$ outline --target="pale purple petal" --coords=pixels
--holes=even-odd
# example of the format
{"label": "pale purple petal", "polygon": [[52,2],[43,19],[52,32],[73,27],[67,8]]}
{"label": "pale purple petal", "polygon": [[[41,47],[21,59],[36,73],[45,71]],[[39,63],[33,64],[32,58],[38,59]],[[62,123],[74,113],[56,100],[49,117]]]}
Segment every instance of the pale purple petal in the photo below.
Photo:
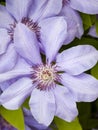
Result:
{"label": "pale purple petal", "polygon": [[9,44],[11,40],[10,41],[10,36],[8,34],[6,29],[2,28],[0,28],[0,54],[1,54],[5,53],[6,49],[7,49],[8,45]]}
{"label": "pale purple petal", "polygon": [[44,47],[44,48],[46,55],[47,58],[50,63],[55,57],[57,53],[61,46],[62,46],[67,34],[67,25],[65,20],[64,17],[51,17],[53,18],[48,18],[44,20],[42,20],[39,24],[40,27],[41,25],[41,40]]}
{"label": "pale purple petal", "polygon": [[6,81],[5,81],[1,83],[0,82],[0,87],[2,91],[6,91],[4,90],[6,89],[12,84],[17,81],[17,78],[13,79],[10,80]]}
{"label": "pale purple petal", "polygon": [[35,33],[34,33],[27,27],[23,24],[22,23],[18,23],[18,24],[15,29],[14,38],[14,42],[16,50],[19,54],[20,55],[26,59],[30,62],[34,64],[39,64],[41,63],[41,59],[39,49],[38,44]]}
{"label": "pale purple petal", "polygon": [[[62,9],[60,15],[62,15],[68,18],[70,19],[68,20],[75,21],[77,29],[76,37],[81,38],[81,36],[82,36],[84,31],[83,28],[82,20],[80,16],[77,11],[74,10],[67,5],[65,5]],[[72,27],[72,28],[76,29],[73,27]],[[70,22],[69,23],[70,25]]]}
{"label": "pale purple petal", "polygon": [[40,90],[35,88],[32,93],[31,96],[30,101],[29,105],[30,103],[30,106],[31,112],[34,117],[38,122],[39,123],[46,126],[49,126],[52,121],[54,117],[55,111],[55,101],[54,96],[52,92],[53,91],[40,91]]}
{"label": "pale purple petal", "polygon": [[13,110],[18,109],[27,97],[31,94],[33,87],[32,80],[29,78],[21,78],[21,79],[17,81],[14,83],[3,92],[0,96],[0,102],[5,108]]}
{"label": "pale purple petal", "polygon": [[89,35],[93,37],[98,38],[98,33],[97,35],[95,26],[92,26],[89,31],[88,34]]}
{"label": "pale purple petal", "polygon": [[17,64],[14,69],[11,70],[7,72],[0,74],[0,82],[4,82],[4,81],[16,78],[16,77],[25,76],[32,74],[32,70],[33,70],[29,64],[28,64],[23,60],[19,60]]}
{"label": "pale purple petal", "polygon": [[80,0],[70,0],[69,5],[74,9],[84,13],[93,14],[98,14],[98,0],[84,0],[86,1]]}
{"label": "pale purple petal", "polygon": [[18,57],[13,45],[14,44],[10,44],[8,48],[7,47],[7,52],[0,56],[0,73],[8,71],[12,69],[15,65],[17,61]]}
{"label": "pale purple petal", "polygon": [[[16,77],[17,77],[17,74],[18,74],[19,77],[21,75],[21,73],[24,73],[24,71],[23,70],[21,70],[21,67],[30,72],[29,73],[32,73],[32,71],[33,70],[29,64],[25,62],[25,60],[19,57],[17,59],[18,59],[16,65],[15,65],[14,70],[17,70],[17,72],[20,72],[20,74],[17,73],[15,78],[12,77],[13,79],[10,80],[7,80],[7,81],[5,80],[5,82],[0,83],[0,86],[3,92],[6,89],[13,83],[16,82],[17,78]],[[21,71],[19,71],[20,69]],[[12,74],[14,74],[12,73]],[[11,59],[11,58],[10,59]],[[12,72],[12,71],[11,71]],[[25,71],[26,72],[26,71]],[[31,71],[31,72],[30,71]],[[26,75],[27,75],[27,74]]]}
{"label": "pale purple petal", "polygon": [[68,89],[62,86],[57,85],[55,89],[54,88],[54,93],[56,100],[55,98],[56,102],[56,108],[57,106],[56,111],[56,116],[57,116],[65,120],[66,121],[71,122],[78,114],[78,113],[75,101],[74,100],[74,99],[71,94],[69,90],[68,92]]}
{"label": "pale purple petal", "polygon": [[66,72],[72,75],[76,75],[80,74],[85,71],[89,70],[91,68],[97,63],[98,59],[98,52],[93,46],[87,45],[78,45],[80,46],[73,47],[62,52],[63,53],[58,54],[57,59],[57,64],[60,68],[61,70]]}
{"label": "pale purple petal", "polygon": [[65,18],[67,23],[67,37],[65,38],[64,45],[68,44],[72,42],[76,36],[77,32],[77,26],[75,21],[69,18]]}
{"label": "pale purple petal", "polygon": [[20,20],[20,22],[23,17],[27,17],[28,16],[28,12],[30,8],[30,7],[33,3],[32,0],[6,0],[6,7],[8,11],[9,11],[12,16],[16,18],[16,20]]}
{"label": "pale purple petal", "polygon": [[32,8],[30,14],[30,18],[31,18],[35,21],[39,21],[37,20],[52,16],[57,15],[60,11],[62,7],[62,0],[57,0],[59,1],[55,0],[33,0]]}
{"label": "pale purple petal", "polygon": [[10,85],[10,81],[6,81],[1,83],[0,84],[0,89],[3,91],[9,87]]}
{"label": "pale purple petal", "polygon": [[14,69],[22,69],[23,68],[28,71],[32,71],[32,69],[33,69],[31,64],[30,64],[24,59],[18,56],[18,60],[16,66],[15,65]]}
{"label": "pale purple petal", "polygon": [[84,73],[80,75],[76,76],[72,76],[67,74],[67,73],[63,74],[62,75],[62,84],[69,89],[76,101],[80,102],[81,101],[90,102],[95,100],[98,96],[98,80],[97,80],[93,77],[89,75]]}
{"label": "pale purple petal", "polygon": [[24,115],[25,119],[25,124],[26,124],[31,127],[34,127],[40,130],[43,130],[47,128],[46,126],[40,124],[36,121],[32,115],[31,111],[25,108],[23,108]]}
{"label": "pale purple petal", "polygon": [[0,27],[7,28],[9,28],[9,25],[12,24],[13,24],[14,20],[7,11],[5,7],[5,6],[0,5]]}

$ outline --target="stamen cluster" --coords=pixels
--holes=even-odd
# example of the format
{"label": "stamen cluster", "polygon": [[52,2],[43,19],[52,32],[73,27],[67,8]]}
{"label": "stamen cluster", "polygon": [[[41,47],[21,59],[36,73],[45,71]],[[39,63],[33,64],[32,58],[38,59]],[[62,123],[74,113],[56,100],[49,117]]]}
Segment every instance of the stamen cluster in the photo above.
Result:
{"label": "stamen cluster", "polygon": [[43,90],[47,90],[48,88],[48,90],[55,87],[57,81],[58,83],[60,79],[60,75],[59,75],[57,70],[57,66],[53,65],[49,65],[45,64],[47,65],[38,65],[34,67],[33,68],[32,79],[34,84],[35,83],[36,84],[38,89]]}
{"label": "stamen cluster", "polygon": [[[40,41],[40,27],[39,27],[37,22],[32,22],[34,21],[29,18],[25,17],[23,19],[22,17],[21,23],[25,24],[31,31],[35,32],[36,35],[38,40]],[[17,25],[17,24],[15,21],[14,23],[9,25],[10,26],[8,30],[8,34],[9,34],[12,41],[13,41],[14,32],[15,28]]]}
{"label": "stamen cluster", "polygon": [[16,26],[16,22],[13,22],[15,23],[8,25],[10,26],[8,30],[8,34],[9,34],[11,40],[13,41],[14,34],[14,30]]}
{"label": "stamen cluster", "polygon": [[39,27],[37,22],[32,22],[34,21],[29,18],[25,17],[21,19],[23,20],[21,22],[27,26],[31,31],[35,32],[38,39],[40,39],[40,27]]}

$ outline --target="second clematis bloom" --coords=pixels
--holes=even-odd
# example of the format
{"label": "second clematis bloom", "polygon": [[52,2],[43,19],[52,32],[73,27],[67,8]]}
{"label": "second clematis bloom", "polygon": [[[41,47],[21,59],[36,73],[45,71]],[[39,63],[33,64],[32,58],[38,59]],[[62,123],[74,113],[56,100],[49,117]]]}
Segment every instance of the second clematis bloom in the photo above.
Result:
{"label": "second clematis bloom", "polygon": [[[30,96],[30,99],[29,104],[31,112],[33,116],[38,122],[39,123],[45,126],[49,126],[55,116],[57,116],[65,120],[70,122],[71,121],[78,115],[78,111],[76,106],[76,102],[84,101],[89,102],[94,101],[98,96],[98,82],[95,78],[88,74],[84,73],[84,71],[86,71],[93,67],[97,62],[98,60],[98,51],[93,47],[89,45],[85,45],[73,47],[60,53],[58,53],[59,47],[60,44],[61,46],[61,40],[62,36],[61,35],[58,39],[54,39],[51,35],[51,39],[47,37],[47,41],[44,41],[43,45],[44,49],[45,55],[41,54],[37,43],[38,42],[35,35],[32,38],[32,32],[22,24],[20,23],[16,26],[14,38],[15,38],[15,49],[19,55],[19,57],[18,61],[16,65],[12,70],[5,73],[0,74],[0,83],[13,79],[15,81],[7,88],[6,88],[0,96],[0,104],[2,104],[5,108],[13,110],[18,109],[28,96]],[[52,39],[54,40],[52,41],[50,40]]]}
{"label": "second clematis bloom", "polygon": [[[43,39],[39,37],[41,36],[39,35],[44,35],[47,31],[48,30],[52,28],[56,29],[58,32],[63,34],[63,37],[62,42],[65,36],[66,38],[67,29],[66,31],[67,26],[66,22],[63,17],[55,17],[60,11],[62,7],[62,0],[57,1],[55,0],[48,0],[50,1],[44,0],[21,0],[23,1],[17,0],[6,0],[6,6],[0,5],[0,19],[1,17],[0,24],[0,62],[1,60],[0,69],[0,73],[6,72],[12,69],[15,65],[17,61],[18,57],[16,52],[14,49],[14,31],[17,26],[18,23],[21,22],[23,24],[33,33],[32,36],[33,38],[33,34],[36,35],[38,42],[38,43],[42,49],[41,42],[43,42]],[[55,35],[57,34],[53,34],[51,35]],[[42,30],[44,29],[45,31]],[[46,35],[49,33],[45,34]]]}

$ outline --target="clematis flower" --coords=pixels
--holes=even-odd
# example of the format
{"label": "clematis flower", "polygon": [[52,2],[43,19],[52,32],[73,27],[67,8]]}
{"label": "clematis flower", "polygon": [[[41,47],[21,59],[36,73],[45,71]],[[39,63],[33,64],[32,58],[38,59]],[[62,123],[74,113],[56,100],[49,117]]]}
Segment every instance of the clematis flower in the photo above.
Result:
{"label": "clematis flower", "polygon": [[35,35],[32,38],[32,32],[22,24],[20,22],[16,27],[14,36],[15,42],[14,41],[15,47],[15,49],[19,55],[18,63],[16,65],[12,70],[5,73],[0,74],[0,83],[11,80],[12,79],[17,80],[13,83],[6,89],[4,91],[0,96],[0,104],[2,104],[5,108],[13,110],[18,109],[27,97],[30,96],[30,99],[29,104],[31,112],[36,121],[41,124],[45,126],[49,126],[55,116],[57,116],[65,120],[70,122],[71,121],[78,115],[78,111],[76,106],[76,102],[84,101],[89,102],[94,101],[98,96],[98,82],[95,78],[88,74],[84,73],[86,71],[93,67],[97,62],[98,60],[98,52],[93,46],[87,45],[81,45],[74,47],[71,48],[60,53],[58,53],[58,47],[60,43],[61,45],[61,40],[62,36],[58,37],[54,40],[52,36],[48,38],[46,43],[45,40],[43,44],[44,48],[45,56],[41,55],[40,52],[39,47],[37,43],[38,42]]}
{"label": "clematis flower", "polygon": [[61,9],[60,15],[62,15],[66,17],[64,18],[68,17],[66,18],[70,20],[68,21],[72,21],[70,22],[73,24],[69,25],[68,30],[70,31],[68,31],[69,33],[67,37],[67,39],[65,39],[65,44],[67,44],[71,42],[75,37],[80,38],[81,38],[82,34],[83,36],[83,32],[84,32],[81,18],[78,12],[78,11],[89,14],[98,14],[98,0],[85,0],[85,3],[84,1],[76,0],[62,0],[63,4],[62,11]]}
{"label": "clematis flower", "polygon": [[[16,51],[15,53],[13,42],[14,44],[14,31],[19,21],[32,31],[33,34],[34,32],[36,36],[38,41],[39,41],[38,43],[42,49],[41,42],[40,44],[41,40],[43,42],[44,39],[40,38],[40,35],[44,35],[44,33],[46,33],[47,29],[49,32],[51,28],[55,29],[59,32],[57,33],[64,33],[65,37],[67,32],[66,29],[67,28],[66,21],[65,22],[64,18],[58,17],[50,17],[57,15],[60,11],[62,7],[62,2],[61,0],[57,1],[53,0],[46,1],[48,0],[21,0],[23,1],[17,0],[6,0],[6,6],[4,6],[0,5],[0,19],[1,17],[0,24],[0,62],[1,60],[0,69],[0,73],[5,72],[6,72],[14,67],[17,61],[18,57]],[[43,27],[46,30],[44,31],[43,32]],[[63,29],[62,31],[62,28],[65,28],[65,30]],[[43,20],[44,18],[44,22]],[[50,26],[49,24],[50,22]],[[53,35],[55,35],[54,33]],[[48,36],[48,33],[47,34]]]}
{"label": "clematis flower", "polygon": [[[62,0],[57,1],[55,0],[48,0],[50,1],[44,0],[21,0],[23,1],[17,0],[6,0],[6,6],[4,6],[0,5],[0,19],[1,17],[0,24],[0,54],[4,54],[10,43],[13,43],[14,41],[13,37],[15,28],[16,27],[18,22],[25,24],[33,33],[34,31],[37,37],[39,41],[40,39],[40,31],[41,27],[39,26],[39,22],[43,19],[49,17],[57,15],[60,11],[62,7]],[[46,26],[48,25],[44,25],[42,26]],[[52,23],[52,18],[51,21]],[[47,22],[48,24],[48,21]]]}

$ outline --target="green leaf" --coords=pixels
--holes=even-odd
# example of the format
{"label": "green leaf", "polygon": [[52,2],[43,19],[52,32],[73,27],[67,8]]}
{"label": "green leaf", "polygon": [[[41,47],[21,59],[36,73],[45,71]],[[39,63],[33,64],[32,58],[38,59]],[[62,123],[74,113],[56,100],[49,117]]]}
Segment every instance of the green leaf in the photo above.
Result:
{"label": "green leaf", "polygon": [[17,110],[8,110],[4,108],[1,106],[0,107],[0,113],[4,119],[10,123],[10,124],[16,128],[18,129],[16,130],[25,130],[24,121],[23,113],[21,108]]}
{"label": "green leaf", "polygon": [[91,26],[92,24],[91,18],[90,15],[82,13],[81,12],[81,16],[84,24]]}
{"label": "green leaf", "polygon": [[24,108],[30,109],[29,105],[29,101],[30,97],[26,99],[22,105],[22,107],[26,107]]}
{"label": "green leaf", "polygon": [[96,30],[97,36],[98,34],[98,21],[97,19],[95,23]]}
{"label": "green leaf", "polygon": [[94,23],[95,25],[96,19],[96,15],[90,15],[90,17],[93,25]]}
{"label": "green leaf", "polygon": [[57,117],[55,117],[54,120],[58,128],[58,130],[82,130],[81,126],[78,120],[78,118],[77,118],[73,121],[69,123]]}
{"label": "green leaf", "polygon": [[92,21],[90,15],[82,13],[80,13],[81,16],[83,21],[84,29],[85,30],[86,30],[90,27],[92,26]]}
{"label": "green leaf", "polygon": [[96,78],[98,79],[98,64],[96,64],[91,70],[91,74]]}

